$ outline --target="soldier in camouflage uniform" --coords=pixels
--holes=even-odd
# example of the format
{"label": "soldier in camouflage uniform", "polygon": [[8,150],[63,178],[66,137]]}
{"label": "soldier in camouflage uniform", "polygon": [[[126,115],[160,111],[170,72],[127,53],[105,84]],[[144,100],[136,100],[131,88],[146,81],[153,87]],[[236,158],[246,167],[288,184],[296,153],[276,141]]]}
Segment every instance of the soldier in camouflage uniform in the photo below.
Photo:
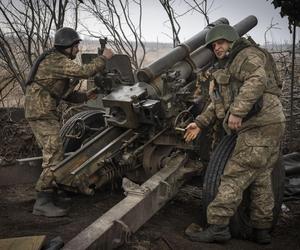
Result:
{"label": "soldier in camouflage uniform", "polygon": [[254,240],[259,243],[264,244],[270,243],[271,239],[269,232],[272,225],[273,217],[272,210],[274,206],[274,200],[271,181],[272,167],[278,158],[280,150],[280,143],[285,127],[285,119],[282,106],[279,97],[281,93],[280,82],[274,61],[270,54],[244,38],[240,38],[234,28],[228,25],[219,25],[208,31],[206,38],[207,47],[212,49],[220,66],[212,74],[213,85],[210,89],[211,102],[205,111],[196,118],[194,122],[188,125],[185,137],[187,142],[195,139],[202,129],[210,125],[217,120],[222,120],[225,131],[237,133],[237,142],[231,157],[227,162],[216,197],[209,205],[207,209],[207,219],[209,227],[201,232],[193,232],[188,235],[191,240],[205,242],[222,242],[230,239],[229,222],[230,217],[234,215],[242,199],[243,191],[251,184],[251,207],[250,217],[254,231]]}
{"label": "soldier in camouflage uniform", "polygon": [[81,66],[72,61],[76,56],[79,51],[78,47],[81,40],[76,31],[70,28],[65,27],[58,30],[55,35],[54,46],[55,47],[43,53],[35,62],[29,74],[27,82],[25,101],[25,115],[40,146],[41,146],[43,154],[42,172],[36,186],[37,198],[33,208],[33,214],[54,217],[62,216],[66,215],[66,210],[55,205],[53,201],[55,192],[55,179],[52,172],[52,168],[62,161],[64,156],[62,140],[59,135],[60,128],[59,117],[58,113],[56,109],[61,100],[65,100],[76,103],[82,103],[90,99],[95,99],[96,95],[95,91],[80,92],[74,90],[76,84],[70,79],[79,78],[86,79],[103,70],[107,60],[113,56],[111,49],[105,49],[102,56],[98,56],[89,64]]}

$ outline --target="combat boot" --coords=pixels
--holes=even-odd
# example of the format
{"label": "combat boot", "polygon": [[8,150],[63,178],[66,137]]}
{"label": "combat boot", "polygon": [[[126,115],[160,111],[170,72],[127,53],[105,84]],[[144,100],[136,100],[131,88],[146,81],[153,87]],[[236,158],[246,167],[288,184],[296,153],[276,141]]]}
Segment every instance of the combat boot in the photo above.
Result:
{"label": "combat boot", "polygon": [[66,215],[68,210],[60,208],[56,206],[55,205],[53,201],[53,193],[51,192],[40,192],[37,194],[37,198],[33,208],[33,212],[31,212],[35,215],[39,215],[49,217],[61,217]]}
{"label": "combat boot", "polygon": [[271,240],[270,229],[260,229],[254,228],[253,233],[253,239],[256,243],[261,244],[270,244],[271,242]]}
{"label": "combat boot", "polygon": [[59,203],[70,203],[72,200],[71,196],[66,192],[62,190],[55,190],[53,195],[54,201],[54,203],[58,202]]}
{"label": "combat boot", "polygon": [[225,242],[231,239],[231,235],[230,233],[229,226],[227,225],[210,225],[208,228],[203,231],[186,232],[186,234],[191,241],[205,242],[209,243],[216,242],[222,243],[220,242]]}

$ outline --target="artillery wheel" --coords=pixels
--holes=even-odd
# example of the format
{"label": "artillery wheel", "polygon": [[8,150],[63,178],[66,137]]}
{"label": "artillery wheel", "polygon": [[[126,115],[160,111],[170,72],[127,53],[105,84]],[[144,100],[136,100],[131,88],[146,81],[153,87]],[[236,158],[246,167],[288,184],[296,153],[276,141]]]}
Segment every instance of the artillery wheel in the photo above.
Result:
{"label": "artillery wheel", "polygon": [[[71,152],[75,151],[82,146],[84,142],[96,134],[102,131],[105,127],[105,121],[103,116],[104,112],[101,110],[87,110],[78,113],[73,116],[69,119],[66,122],[62,127],[60,131],[61,136],[63,141],[64,151],[67,152]],[[76,139],[76,135],[78,135]]]}
{"label": "artillery wheel", "polygon": [[[203,185],[202,214],[202,224],[207,225],[207,218],[206,211],[209,204],[214,198],[217,192],[220,183],[220,179],[226,164],[229,158],[232,153],[236,143],[236,135],[230,135],[223,138],[213,153],[205,174]],[[250,204],[250,191],[248,187],[243,194],[243,199],[235,215],[230,219],[230,229],[233,237],[238,238],[249,239],[252,234],[252,230],[250,222],[249,210]],[[284,182],[285,174],[282,162],[282,158],[280,157],[275,166],[272,175],[272,180],[275,204],[273,211],[273,226],[276,224],[280,213],[284,190]]]}
{"label": "artillery wheel", "polygon": [[164,159],[166,159],[171,153],[173,149],[173,146],[163,145],[155,145],[149,144],[151,145],[146,146],[143,153],[143,163],[142,165],[143,167],[135,169],[126,173],[126,177],[130,179],[132,181],[138,183],[142,183],[144,182],[161,169],[163,166]]}
{"label": "artillery wheel", "polygon": [[169,156],[173,149],[173,146],[165,145],[149,145],[144,149],[143,160],[143,167],[147,176],[150,177],[157,172],[162,168],[162,163],[163,159]]}

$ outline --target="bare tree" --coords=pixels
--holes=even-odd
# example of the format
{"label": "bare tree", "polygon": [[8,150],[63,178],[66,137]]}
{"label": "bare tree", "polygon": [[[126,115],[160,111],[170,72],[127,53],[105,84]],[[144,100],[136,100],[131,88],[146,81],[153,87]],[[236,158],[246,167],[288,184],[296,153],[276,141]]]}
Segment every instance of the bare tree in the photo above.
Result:
{"label": "bare tree", "polygon": [[173,47],[177,46],[180,42],[179,34],[181,29],[179,18],[180,18],[188,14],[193,14],[191,13],[196,12],[199,14],[203,16],[207,24],[209,24],[209,14],[211,10],[214,3],[214,0],[208,1],[210,0],[184,0],[185,3],[188,7],[188,9],[183,12],[179,13],[181,12],[175,10],[175,6],[178,6],[178,1],[172,0],[174,1],[166,0],[159,0],[161,4],[166,12],[168,17],[168,22],[170,23],[170,27],[172,31],[172,33]]}
{"label": "bare tree", "polygon": [[[103,24],[105,31],[97,30],[97,34],[84,24],[82,24],[90,35],[95,38],[100,38],[99,34],[102,35],[106,31],[109,35],[109,43],[112,48],[119,53],[123,53],[128,55],[134,68],[137,69],[141,67],[145,57],[145,46],[142,37],[142,29],[141,25],[142,19],[142,4],[141,0],[131,0],[133,1],[125,0],[117,0],[119,1],[110,0],[100,1],[91,0],[87,1],[84,1],[84,10],[93,15],[100,23],[99,27]],[[130,10],[132,5],[136,5],[138,12],[137,21],[134,21],[134,18],[131,14]]]}
{"label": "bare tree", "polygon": [[190,7],[189,11],[191,11],[193,10],[201,14],[205,19],[207,25],[210,23],[209,18],[209,13],[214,3],[214,0],[212,0],[209,4],[209,0],[200,0],[202,1],[195,0],[191,1],[194,3],[190,3],[190,1],[186,0],[183,1]]}
{"label": "bare tree", "polygon": [[267,33],[271,31],[273,29],[281,29],[278,27],[276,27],[280,24],[278,23],[273,23],[273,17],[271,20],[270,27],[269,25],[264,33],[264,37],[265,45],[266,48],[268,44],[267,43]]}
{"label": "bare tree", "polygon": [[179,34],[181,27],[177,19],[177,15],[174,10],[173,5],[175,2],[175,0],[171,1],[167,0],[159,0],[162,6],[166,12],[171,26],[172,33],[173,47],[175,47],[179,44],[180,44]]}
{"label": "bare tree", "polygon": [[82,5],[83,1],[84,0],[74,0],[73,5],[74,22],[74,28],[76,31],[78,26],[79,20],[79,8],[81,3]]}
{"label": "bare tree", "polygon": [[0,21],[0,70],[1,74],[0,81],[1,82],[0,89],[2,91],[13,83],[19,85],[25,92],[25,84],[26,74],[33,63],[36,57],[40,55],[43,51],[52,46],[51,36],[53,31],[63,26],[65,19],[65,14],[70,4],[70,0],[55,0],[51,1],[45,0],[22,0],[14,1],[10,0],[8,1],[0,1],[0,12],[1,16]]}

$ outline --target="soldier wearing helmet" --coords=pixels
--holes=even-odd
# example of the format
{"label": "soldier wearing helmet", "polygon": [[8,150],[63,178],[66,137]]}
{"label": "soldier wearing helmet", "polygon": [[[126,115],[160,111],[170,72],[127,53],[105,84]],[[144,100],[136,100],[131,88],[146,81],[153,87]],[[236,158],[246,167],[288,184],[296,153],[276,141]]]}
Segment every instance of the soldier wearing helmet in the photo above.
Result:
{"label": "soldier wearing helmet", "polygon": [[[75,59],[76,55],[74,57],[74,53],[72,53],[73,48],[74,50],[74,45],[79,44],[80,41],[82,41],[79,36],[77,32],[73,29],[68,27],[64,27],[60,29],[55,33],[54,42],[54,46],[63,53],[64,53],[69,56],[70,59]],[[64,50],[68,48],[71,48],[71,51],[67,52]]]}
{"label": "soldier wearing helmet", "polygon": [[203,242],[223,242],[229,240],[231,236],[229,229],[229,220],[235,213],[242,199],[243,191],[251,185],[251,207],[250,218],[252,223],[254,240],[258,243],[263,244],[270,243],[271,237],[269,233],[273,220],[273,214],[274,200],[271,181],[271,173],[274,165],[278,158],[280,150],[280,143],[285,127],[285,119],[279,98],[281,91],[281,85],[273,58],[270,54],[248,39],[241,38],[234,28],[228,25],[222,24],[210,29],[206,36],[206,46],[212,50],[218,64],[212,71],[212,85],[210,94],[211,102],[203,113],[197,116],[194,122],[188,125],[184,140],[188,142],[195,139],[204,128],[210,126],[214,121],[219,120],[223,122],[223,127],[227,133],[237,133],[237,140],[235,148],[226,165],[216,197],[209,205],[207,209],[207,220],[209,225],[207,229],[201,232],[194,232],[187,234],[191,240]]}
{"label": "soldier wearing helmet", "polygon": [[77,82],[70,79],[86,79],[105,69],[106,61],[114,55],[110,49],[105,49],[102,55],[97,57],[89,64],[83,66],[79,65],[73,61],[79,51],[79,44],[81,40],[77,32],[73,28],[63,27],[55,32],[54,43],[54,47],[47,51],[37,58],[31,69],[26,83],[25,104],[25,116],[28,121],[37,140],[42,149],[43,155],[42,172],[39,179],[36,184],[37,198],[33,208],[33,214],[51,217],[65,216],[67,211],[55,205],[53,201],[55,193],[55,180],[51,168],[57,165],[63,158],[63,147],[62,140],[59,135],[60,128],[59,117],[58,113],[56,109],[61,100],[64,100],[75,103],[82,103],[90,99],[96,99],[96,94],[94,90],[85,92],[74,91]]}

